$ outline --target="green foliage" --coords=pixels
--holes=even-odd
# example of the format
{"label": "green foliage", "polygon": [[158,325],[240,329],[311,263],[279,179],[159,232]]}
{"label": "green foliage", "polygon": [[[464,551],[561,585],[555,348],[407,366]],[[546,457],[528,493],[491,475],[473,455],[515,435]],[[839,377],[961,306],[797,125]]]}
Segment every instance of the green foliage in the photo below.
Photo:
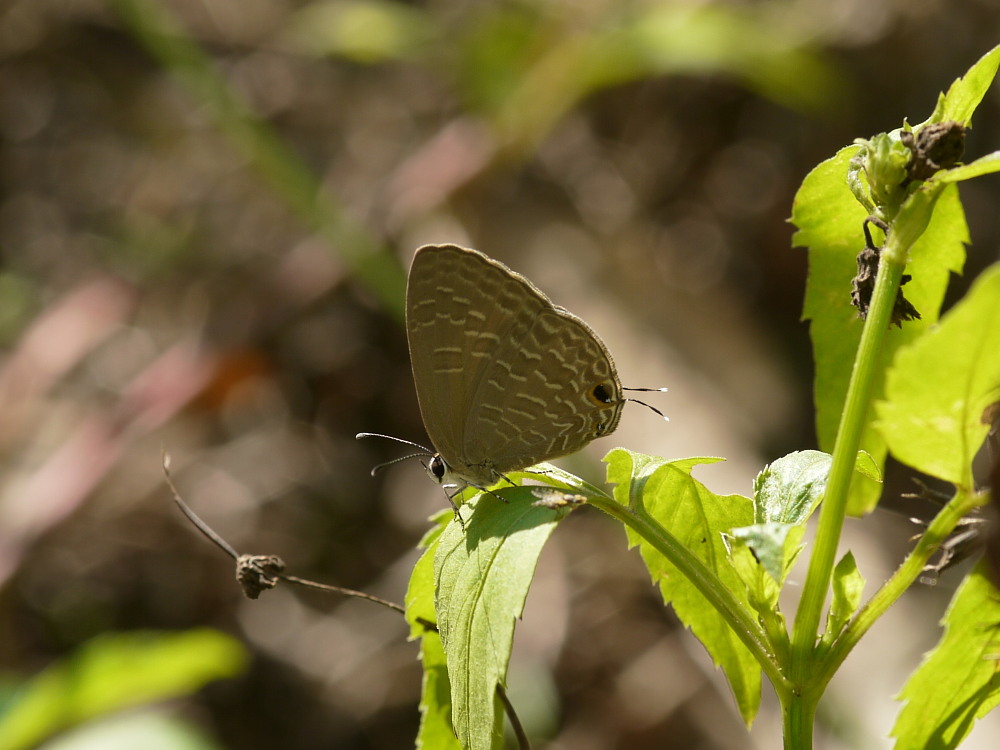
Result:
{"label": "green foliage", "polygon": [[878,405],[878,427],[895,457],[920,471],[973,491],[972,460],[991,426],[982,419],[986,407],[1000,399],[1000,265],[995,265],[983,273],[967,294],[941,321],[940,325],[898,352],[889,375],[885,400]]}
{"label": "green foliage", "polygon": [[192,693],[206,683],[238,674],[245,668],[246,654],[238,641],[217,631],[201,629],[180,633],[137,632],[105,635],[91,641],[64,661],[50,667],[26,683],[0,716],[0,749],[11,750],[33,747],[46,738],[66,729],[124,709]]}
{"label": "green foliage", "polygon": [[[713,458],[695,458],[674,462],[646,457],[618,448],[607,455],[608,481],[615,485],[614,498],[620,503],[645,516],[695,558],[691,563],[707,571],[746,605],[746,596],[738,573],[731,563],[722,532],[751,523],[753,511],[750,499],[739,495],[717,496],[689,474],[696,465],[719,461]],[[671,604],[680,619],[703,643],[715,662],[727,675],[744,720],[751,723],[760,705],[760,666],[734,632],[724,615],[706,603],[704,595],[672,558],[633,528],[628,528],[629,546],[638,546],[654,583],[658,585],[665,603]]]}
{"label": "green foliage", "polygon": [[[805,179],[794,200],[792,220],[798,229],[792,243],[809,248],[809,268],[803,317],[809,320],[815,365],[814,398],[818,439],[821,449],[832,452],[864,323],[849,303],[852,277],[857,273],[856,257],[865,244],[861,224],[868,214],[844,185],[854,147],[848,147],[817,167]],[[958,193],[947,190],[938,201],[934,217],[920,241],[911,249],[908,271],[913,277],[906,294],[921,314],[921,319],[893,332],[883,344],[886,361],[902,345],[916,338],[937,319],[950,273],[962,272],[968,235]],[[858,515],[873,509],[881,490],[877,482],[862,480],[854,483],[850,513]],[[869,412],[860,447],[881,467],[887,451],[883,440],[871,424],[875,416]],[[882,394],[882,374],[873,385],[876,399]]]}
{"label": "green foliage", "polygon": [[754,523],[767,523],[798,524],[804,522],[811,514],[822,497],[831,461],[830,455],[817,451],[802,451],[790,454],[774,462],[759,473],[754,483]]}
{"label": "green foliage", "polygon": [[860,606],[865,581],[857,567],[856,562],[851,552],[847,552],[834,568],[832,582],[833,597],[828,615],[826,631],[822,634],[823,643],[828,645],[836,640]]}
{"label": "green foliage", "polygon": [[422,696],[420,706],[421,722],[416,744],[417,748],[461,748],[452,728],[451,715],[451,690],[445,654],[437,628],[434,601],[434,560],[441,534],[452,517],[451,511],[443,511],[435,516],[435,524],[420,543],[424,550],[411,575],[406,597],[406,618],[411,627],[411,638],[421,640],[420,657],[423,667]]}
{"label": "green foliage", "polygon": [[[470,500],[464,527],[442,515],[415,570],[406,602],[414,637],[421,637],[425,676],[420,747],[449,747],[457,740],[464,748],[497,748],[501,742],[498,686],[504,685],[515,620],[519,618],[542,544],[568,509],[585,503],[621,522],[663,597],[725,673],[742,717],[750,725],[759,709],[761,672],[768,676],[782,703],[787,747],[810,748],[813,717],[827,683],[862,636],[906,590],[963,517],[987,498],[972,485],[971,460],[986,434],[982,410],[1000,397],[1000,265],[986,270],[965,297],[937,322],[949,276],[962,270],[968,236],[956,182],[1000,169],[1000,155],[994,154],[911,180],[910,147],[924,125],[952,118],[967,124],[997,70],[999,47],[950,88],[926,124],[879,135],[841,150],[807,176],[794,201],[795,243],[809,248],[809,269],[805,305],[815,353],[817,429],[823,451],[796,451],[764,467],[754,483],[753,497],[716,495],[691,475],[694,468],[720,459],[698,458],[670,461],[617,448],[606,456],[611,495],[549,467],[516,476],[552,486],[501,488],[505,503],[486,493]],[[907,702],[894,731],[899,747],[955,747],[978,718],[1000,701],[995,681],[1000,605],[979,571],[962,586],[946,617],[946,636],[902,692]],[[876,506],[881,488],[881,466],[889,451],[900,461],[956,485],[956,492],[890,579],[864,602],[865,579],[851,551],[838,555],[839,535],[848,509],[860,514]],[[870,308],[864,320],[851,305],[851,286],[863,240],[862,221],[874,213],[886,226]],[[821,515],[792,632],[780,607],[780,592],[798,558],[803,557],[805,524],[818,507]],[[904,270],[913,277],[905,292],[922,317],[889,329]]]}
{"label": "green foliage", "polygon": [[[814,387],[819,451],[802,451],[777,459],[757,476],[753,497],[716,495],[692,476],[693,468],[719,459],[667,460],[618,449],[607,456],[611,495],[551,468],[510,477],[543,483],[547,488],[509,487],[470,499],[460,523],[444,512],[427,536],[407,594],[407,617],[425,668],[419,747],[495,749],[502,742],[499,688],[504,685],[515,630],[543,544],[569,510],[586,503],[622,523],[664,599],[722,669],[748,725],[759,710],[761,672],[768,676],[782,705],[787,748],[810,747],[815,709],[829,680],[860,639],[913,582],[963,517],[987,500],[971,479],[970,460],[986,432],[981,411],[996,399],[1000,373],[1000,266],[986,270],[963,300],[938,321],[949,277],[963,270],[968,233],[957,183],[1000,170],[1000,151],[917,179],[909,172],[913,151],[906,141],[938,123],[969,126],[1000,65],[1000,46],[983,57],[940,98],[928,120],[859,139],[816,167],[805,179],[793,202],[794,244],[808,248],[809,268],[803,316],[809,321],[816,368]],[[385,0],[312,3],[280,37],[288,46],[361,64],[384,64],[403,59],[423,61],[429,70],[454,71],[443,83],[489,133],[486,159],[530,154],[572,107],[603,88],[660,74],[724,74],[782,105],[811,112],[836,103],[842,86],[835,69],[810,48],[809,33],[797,30],[766,3],[737,8],[720,5],[606,3],[586,13],[580,4],[484,3],[454,26],[434,26],[419,5]],[[353,273],[401,318],[403,277],[393,258],[236,93],[160,4],[112,0],[111,5],[147,48],[204,104],[204,111],[297,216],[329,242]],[[176,636],[132,635],[103,638],[31,681],[0,715],[0,750],[33,746],[57,731],[122,708],[183,694],[242,668],[243,652],[218,633],[200,631]],[[997,705],[997,596],[979,569],[960,588],[945,617],[946,634],[903,690],[904,706],[894,732],[899,747],[955,748],[978,718]],[[852,553],[837,549],[845,515],[873,510],[879,499],[881,466],[890,451],[895,458],[955,485],[954,493],[892,576],[865,602],[865,580]],[[864,321],[850,305],[851,283],[864,242],[862,223],[870,214],[886,226],[871,307]],[[793,566],[808,556],[807,576],[790,634],[779,596]],[[905,274],[912,277],[905,293],[921,317],[893,330],[888,323]],[[804,524],[820,508],[815,544],[805,556]]]}
{"label": "green foliage", "polygon": [[504,686],[516,619],[520,617],[538,556],[551,531],[572,506],[551,507],[550,498],[540,504],[540,491],[525,486],[501,489],[503,501],[483,492],[470,502],[473,512],[465,526],[453,521],[435,542],[433,569],[437,623],[447,661],[451,692],[451,709],[453,730],[464,747],[499,747],[502,740],[502,709],[496,688]]}
{"label": "green foliage", "polygon": [[1000,598],[987,576],[983,562],[966,579],[956,593],[942,622],[945,632],[940,642],[910,678],[899,697],[906,702],[892,731],[897,748],[926,748],[937,750],[956,747],[971,730],[975,719],[981,718],[1000,703],[1000,613]]}
{"label": "green foliage", "polygon": [[[731,536],[747,546],[755,558],[776,584],[782,584],[801,548],[800,543],[804,524],[820,501],[825,488],[831,457],[819,451],[804,451],[790,454],[774,462],[759,473],[754,483],[754,524],[732,529]],[[767,595],[768,602],[776,596],[775,592]]]}

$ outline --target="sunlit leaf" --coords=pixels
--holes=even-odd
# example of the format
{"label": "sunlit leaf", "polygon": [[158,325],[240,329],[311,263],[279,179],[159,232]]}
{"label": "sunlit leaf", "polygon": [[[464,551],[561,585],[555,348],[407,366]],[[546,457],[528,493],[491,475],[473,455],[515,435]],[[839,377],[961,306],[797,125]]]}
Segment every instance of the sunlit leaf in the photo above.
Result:
{"label": "sunlit leaf", "polygon": [[498,747],[502,741],[501,725],[502,715],[496,687],[505,683],[516,619],[520,617],[539,554],[555,525],[569,510],[538,507],[535,491],[528,486],[503,489],[504,502],[486,493],[471,502],[475,509],[464,528],[452,522],[440,537],[434,561],[437,621],[447,660],[451,689],[452,719],[455,732],[464,749],[475,750]]}
{"label": "sunlit leaf", "polygon": [[848,551],[834,568],[832,584],[833,596],[828,616],[826,631],[823,636],[824,642],[832,642],[843,630],[860,605],[864,587],[866,582],[858,569],[852,553]]}
{"label": "sunlit leaf", "polygon": [[[807,176],[795,198],[792,220],[798,228],[792,243],[809,249],[809,271],[803,317],[809,320],[815,366],[814,395],[819,448],[832,452],[863,323],[850,303],[851,282],[857,271],[856,257],[864,245],[862,222],[867,215],[846,185],[847,164],[857,147],[848,147],[818,166]],[[885,357],[890,358],[896,349],[919,336],[937,319],[951,272],[960,272],[965,258],[964,242],[968,234],[957,193],[952,186],[941,193],[926,231],[911,249],[907,272],[914,278],[906,287],[906,295],[921,314],[921,320],[907,322],[903,328],[891,330],[887,339]],[[854,476],[849,511],[857,515],[872,509],[881,492],[879,483],[866,477]],[[871,413],[859,447],[880,467],[884,461],[887,447],[871,423],[875,415]],[[875,394],[881,396],[883,383],[876,383]]]}
{"label": "sunlit leaf", "polygon": [[897,353],[889,375],[886,399],[878,405],[878,425],[894,456],[926,474],[972,489],[972,460],[990,427],[981,420],[984,409],[1000,397],[1000,265],[993,265],[978,278],[968,293],[942,320],[940,325]]}
{"label": "sunlit leaf", "polygon": [[977,159],[971,162],[940,173],[933,178],[936,182],[958,182],[993,173],[1000,171],[1000,150]]}
{"label": "sunlit leaf", "polygon": [[801,548],[798,542],[801,538],[803,527],[795,524],[772,522],[735,528],[730,531],[731,536],[738,539],[749,547],[758,562],[777,584],[783,583],[788,570]]}
{"label": "sunlit leaf", "polygon": [[[752,503],[749,498],[737,495],[721,496],[712,493],[689,474],[693,467],[719,459],[696,458],[672,462],[617,449],[605,456],[608,467],[608,480],[616,485],[614,495],[618,502],[643,509],[695,556],[739,599],[746,603],[746,589],[740,576],[731,563],[723,534],[736,527],[749,525],[753,519]],[[682,622],[691,629],[726,675],[745,721],[750,724],[760,705],[760,667],[720,613],[707,602],[699,590],[660,552],[632,531],[627,531],[630,544],[639,546],[642,557],[665,602],[670,603]]]}
{"label": "sunlit leaf", "polygon": [[972,116],[995,79],[1000,61],[1000,46],[997,46],[983,56],[960,78],[953,82],[947,93],[941,95],[933,113],[926,123],[954,120],[971,126]]}
{"label": "sunlit leaf", "polygon": [[773,462],[760,472],[754,482],[754,496],[755,522],[759,524],[769,523],[798,524],[806,521],[822,497],[832,461],[831,455],[819,451],[808,450],[791,453]]}
{"label": "sunlit leaf", "polygon": [[937,646],[927,654],[922,664],[911,676],[898,698],[906,702],[892,731],[898,750],[913,748],[930,748],[934,750],[949,750],[956,747],[972,730],[975,720],[983,717],[1000,703],[1000,597],[989,581],[982,561],[956,592],[943,621],[945,632]]}
{"label": "sunlit leaf", "polygon": [[446,659],[436,627],[436,615],[434,607],[434,558],[441,533],[454,516],[449,509],[437,514],[435,524],[420,543],[424,550],[411,575],[406,596],[406,618],[411,627],[411,638],[420,638],[420,657],[423,668],[422,690],[420,703],[421,721],[415,747],[431,750],[461,748],[452,728],[450,682],[448,676]]}
{"label": "sunlit leaf", "polygon": [[[768,571],[748,545],[741,539],[734,535],[731,539],[731,563],[746,587],[747,600],[756,613],[768,636],[772,647],[780,655],[787,654],[788,632],[784,617],[780,610],[779,598],[781,589],[779,581],[772,572]],[[784,538],[785,548],[791,550],[801,548],[801,540],[804,527],[785,526],[787,533]]]}

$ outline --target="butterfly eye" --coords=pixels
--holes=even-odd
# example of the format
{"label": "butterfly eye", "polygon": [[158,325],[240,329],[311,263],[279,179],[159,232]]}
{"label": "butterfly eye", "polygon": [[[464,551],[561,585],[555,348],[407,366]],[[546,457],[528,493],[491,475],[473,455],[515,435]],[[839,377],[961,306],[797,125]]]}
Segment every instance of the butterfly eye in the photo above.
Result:
{"label": "butterfly eye", "polygon": [[[597,402],[607,404],[612,403],[612,398],[608,388],[604,382],[595,386],[590,393],[591,397]],[[604,425],[599,425],[600,430],[603,431]]]}
{"label": "butterfly eye", "polygon": [[438,455],[434,455],[429,462],[428,469],[431,474],[438,483],[442,482],[447,471],[447,466],[444,460]]}

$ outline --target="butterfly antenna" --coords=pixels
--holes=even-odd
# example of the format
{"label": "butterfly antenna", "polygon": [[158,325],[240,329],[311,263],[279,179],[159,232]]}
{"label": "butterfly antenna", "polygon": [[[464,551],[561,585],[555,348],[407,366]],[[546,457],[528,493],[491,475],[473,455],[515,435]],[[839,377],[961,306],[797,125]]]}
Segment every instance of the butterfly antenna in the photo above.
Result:
{"label": "butterfly antenna", "polygon": [[[657,408],[641,400],[631,398],[627,398],[623,400],[634,402],[646,407],[661,417],[666,421],[670,421],[668,417],[661,411]],[[652,392],[668,392],[668,388],[633,388],[623,387],[623,390],[629,391]]]}
{"label": "butterfly antenna", "polygon": [[422,453],[414,453],[401,457],[376,465],[371,471],[371,475],[374,476],[383,469],[394,464],[414,458],[421,458],[434,455],[432,451],[422,445],[409,440],[379,433],[357,433],[356,439],[371,437],[383,438],[408,445],[420,449]]}
{"label": "butterfly antenna", "polygon": [[424,451],[423,455],[433,456],[435,454],[430,449],[418,443],[406,439],[384,434],[363,432],[356,435],[356,439],[375,437],[386,439],[401,443],[406,444]]}
{"label": "butterfly antenna", "polygon": [[431,454],[419,453],[411,454],[401,457],[379,464],[372,468],[370,473],[374,477],[378,472],[387,467],[413,458],[421,458]]}

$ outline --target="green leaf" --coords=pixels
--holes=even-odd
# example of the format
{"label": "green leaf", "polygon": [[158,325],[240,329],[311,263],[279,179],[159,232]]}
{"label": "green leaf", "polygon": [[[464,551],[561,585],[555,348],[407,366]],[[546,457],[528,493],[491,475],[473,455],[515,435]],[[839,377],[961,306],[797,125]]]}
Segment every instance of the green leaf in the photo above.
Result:
{"label": "green leaf", "polygon": [[499,747],[502,743],[502,713],[496,690],[498,685],[504,685],[512,645],[515,620],[520,617],[539,554],[549,535],[571,506],[555,509],[536,505],[539,489],[530,487],[514,487],[501,490],[504,501],[483,493],[469,503],[474,509],[464,529],[452,522],[441,535],[434,558],[437,621],[447,660],[451,689],[452,719],[455,733],[464,748],[474,750]]}
{"label": "green leaf", "polygon": [[843,630],[860,605],[865,584],[865,580],[859,571],[852,553],[848,551],[834,568],[832,584],[833,590],[833,596],[829,612],[826,631],[823,636],[824,643],[832,643]]}
{"label": "green leaf", "polygon": [[755,522],[759,524],[769,523],[798,524],[806,521],[820,501],[825,490],[832,458],[829,454],[812,450],[790,453],[765,467],[757,476],[754,483],[754,509]]}
{"label": "green leaf", "polygon": [[[769,640],[781,663],[787,663],[788,645],[788,634],[787,627],[779,606],[780,584],[773,574],[767,570],[743,540],[733,535],[730,558],[731,562],[746,587],[748,601],[763,625]],[[801,539],[804,528],[783,525],[789,532],[784,538],[789,541],[788,548],[801,547]]]}
{"label": "green leaf", "polygon": [[752,551],[754,556],[762,567],[778,585],[782,584],[790,568],[801,549],[800,541],[802,536],[803,527],[795,524],[770,522],[731,529],[730,535],[747,545]]}
{"label": "green leaf", "polygon": [[984,156],[970,163],[959,166],[940,172],[932,179],[936,182],[949,183],[957,182],[1000,171],[1000,150]]}
{"label": "green leaf", "polygon": [[416,747],[431,750],[459,750],[462,746],[452,729],[451,712],[451,684],[448,676],[446,656],[438,633],[429,630],[421,638],[420,657],[423,669],[422,691],[420,704],[421,722],[416,741]]}
{"label": "green leaf", "polygon": [[445,655],[438,633],[433,628],[437,620],[434,605],[434,560],[440,538],[445,527],[454,517],[452,511],[446,510],[436,516],[436,523],[420,543],[426,549],[416,564],[410,579],[406,596],[406,618],[411,627],[411,639],[420,638],[420,657],[423,668],[422,690],[420,703],[421,721],[416,741],[416,748],[438,749],[461,748],[452,728],[450,686]]}
{"label": "green leaf", "polygon": [[[689,474],[694,466],[719,460],[710,458],[695,458],[672,462],[617,449],[606,455],[609,482],[616,484],[614,496],[617,501],[651,517],[709,569],[728,590],[748,607],[746,587],[731,562],[723,534],[736,527],[749,525],[754,520],[751,499],[739,495],[721,496],[712,493]],[[760,667],[719,611],[709,604],[699,590],[660,552],[630,529],[626,529],[631,546],[637,545],[654,583],[658,585],[664,601],[671,604],[681,621],[692,630],[727,677],[744,720],[750,724],[760,704]]]}
{"label": "green leaf", "polygon": [[946,629],[941,640],[911,676],[898,698],[906,702],[891,733],[897,739],[896,748],[929,748],[935,750],[955,748],[970,733],[975,719],[981,718],[1000,703],[1000,681],[998,677],[1000,646],[1000,599],[986,576],[985,563],[981,562],[957,590],[942,622]]}
{"label": "green leaf", "polygon": [[878,404],[879,427],[895,457],[918,470],[968,489],[972,488],[972,459],[982,443],[990,427],[981,420],[984,409],[1000,395],[1000,265],[996,264],[982,273],[965,297],[947,314],[938,327],[898,352],[889,375],[886,400]]}
{"label": "green leaf", "polygon": [[208,682],[236,675],[245,668],[246,654],[241,644],[230,636],[211,629],[198,629],[179,633],[134,632],[104,635],[90,641],[65,660],[51,666],[29,681],[0,718],[0,750],[17,750],[34,746],[45,738],[65,729],[108,713],[164,699],[190,694]]}
{"label": "green leaf", "polygon": [[1000,46],[997,46],[977,61],[962,78],[957,79],[946,93],[939,97],[938,104],[930,118],[922,125],[935,122],[958,121],[967,126],[971,125],[972,115],[982,100],[993,81],[1000,65]]}
{"label": "green leaf", "polygon": [[[850,303],[851,280],[857,272],[856,257],[864,245],[862,222],[867,214],[846,185],[847,167],[856,147],[848,147],[814,169],[805,179],[794,200],[792,221],[799,228],[792,240],[794,245],[809,247],[809,271],[803,317],[809,320],[815,366],[814,394],[818,443],[822,450],[832,452],[863,323]],[[923,317],[889,333],[885,355],[888,360],[899,347],[917,338],[937,320],[950,273],[962,270],[968,232],[957,193],[952,185],[941,191],[927,229],[911,249],[907,271],[914,278],[905,288],[906,295]],[[873,509],[882,489],[878,482],[866,477],[853,477],[849,512],[858,515]],[[859,447],[880,467],[884,461],[887,448],[880,434],[872,427],[873,411]],[[877,383],[874,398],[881,397],[883,384]]]}
{"label": "green leaf", "polygon": [[859,451],[857,455],[855,466],[855,471],[877,482],[882,483],[882,473],[879,466],[872,456],[864,451]]}

